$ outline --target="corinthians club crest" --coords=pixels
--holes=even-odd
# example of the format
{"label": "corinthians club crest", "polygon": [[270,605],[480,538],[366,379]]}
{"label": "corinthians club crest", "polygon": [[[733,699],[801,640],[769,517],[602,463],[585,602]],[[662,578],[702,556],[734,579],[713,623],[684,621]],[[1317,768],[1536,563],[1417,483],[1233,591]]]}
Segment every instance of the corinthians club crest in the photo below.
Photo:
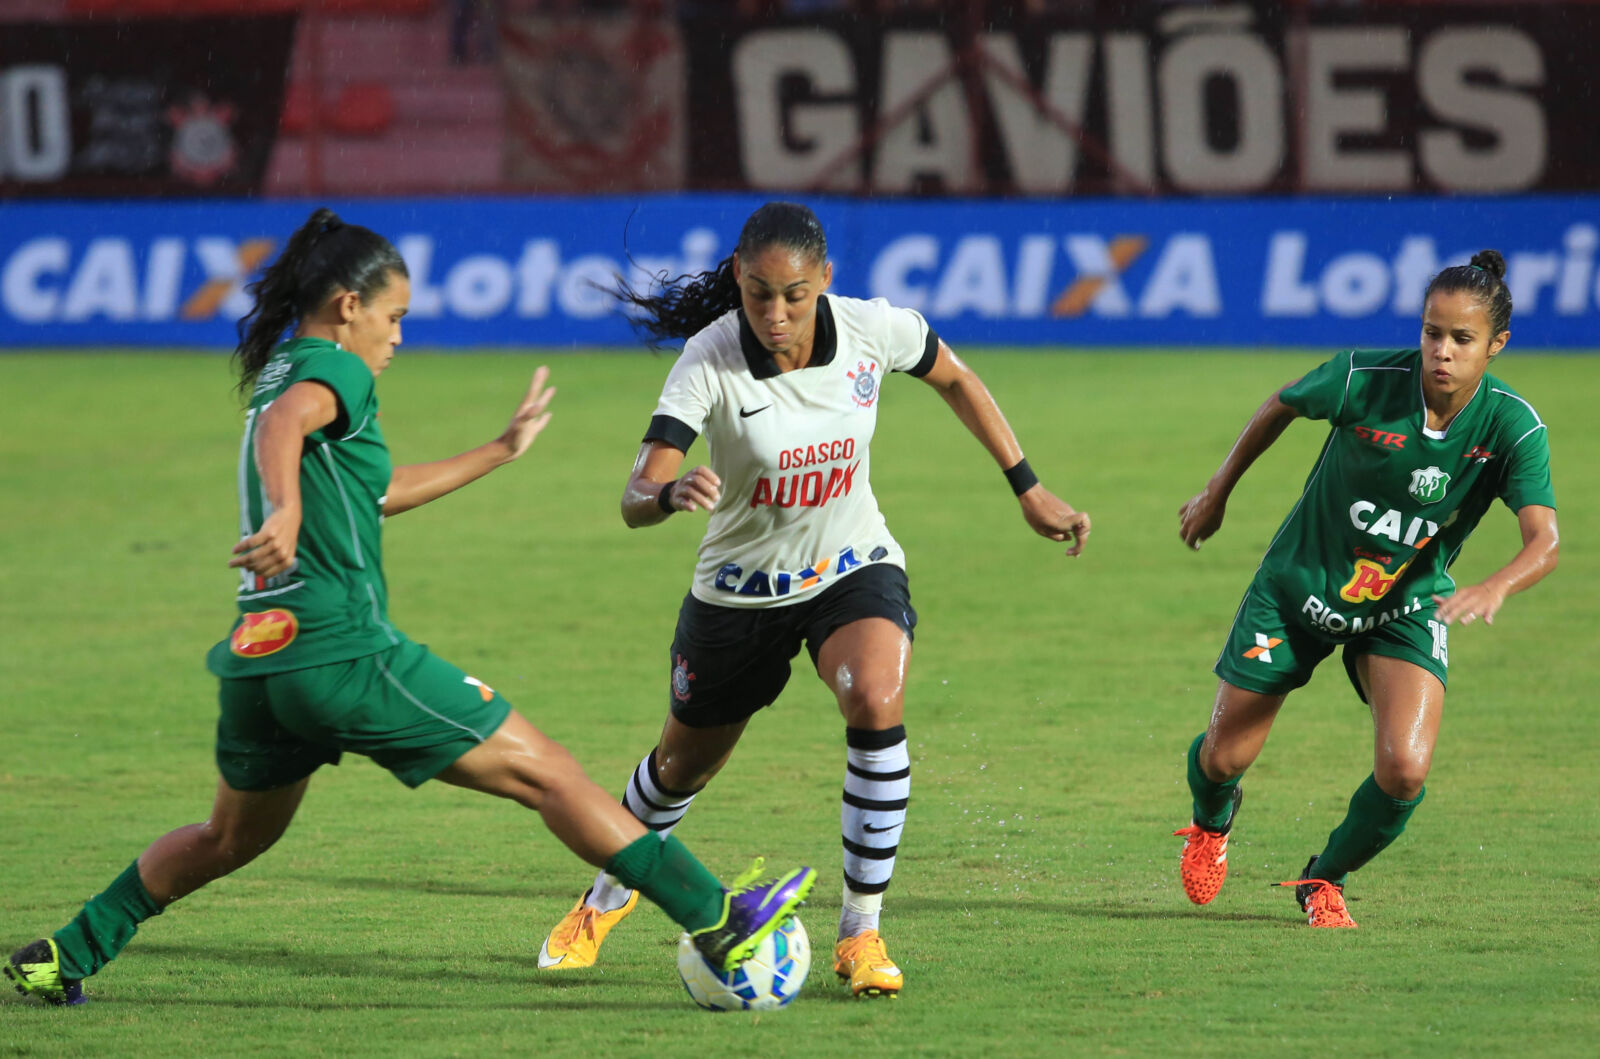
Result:
{"label": "corinthians club crest", "polygon": [[855,371],[846,371],[847,378],[851,380],[851,398],[858,407],[867,408],[872,406],[878,394],[879,381],[876,375],[879,366],[874,362],[858,361]]}
{"label": "corinthians club crest", "polygon": [[1412,470],[1409,491],[1411,496],[1421,503],[1430,504],[1443,499],[1451,476],[1436,466],[1431,466],[1425,469]]}

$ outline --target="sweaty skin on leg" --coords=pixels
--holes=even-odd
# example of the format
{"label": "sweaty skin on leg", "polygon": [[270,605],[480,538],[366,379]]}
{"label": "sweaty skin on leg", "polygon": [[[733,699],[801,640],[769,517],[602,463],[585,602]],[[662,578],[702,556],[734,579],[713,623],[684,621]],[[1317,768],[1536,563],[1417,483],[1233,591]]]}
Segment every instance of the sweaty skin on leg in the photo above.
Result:
{"label": "sweaty skin on leg", "polygon": [[890,882],[907,811],[910,765],[903,724],[905,682],[911,654],[911,639],[897,624],[885,618],[873,617],[850,622],[830,634],[817,653],[818,673],[833,691],[847,726],[847,766],[841,815],[845,876],[834,968],[856,996],[893,997],[903,988],[904,975],[888,954],[878,928],[884,891]]}
{"label": "sweaty skin on leg", "polygon": [[236,791],[219,778],[213,809],[207,820],[176,829],[153,842],[138,859],[140,876],[152,899],[164,906],[239,868],[272,846],[286,831],[309,785],[309,777],[289,786],[269,791]]}
{"label": "sweaty skin on leg", "polygon": [[1366,653],[1357,659],[1356,668],[1371,707],[1374,726],[1374,776],[1379,786],[1389,797],[1404,801],[1416,798],[1426,781],[1441,724],[1445,690],[1436,675],[1407,660]]}
{"label": "sweaty skin on leg", "polygon": [[601,868],[622,849],[647,832],[643,825],[596,783],[591,780],[566,749],[542,733],[515,709],[489,739],[469,750],[436,777],[450,784],[513,800],[539,813],[550,831],[580,858]]}

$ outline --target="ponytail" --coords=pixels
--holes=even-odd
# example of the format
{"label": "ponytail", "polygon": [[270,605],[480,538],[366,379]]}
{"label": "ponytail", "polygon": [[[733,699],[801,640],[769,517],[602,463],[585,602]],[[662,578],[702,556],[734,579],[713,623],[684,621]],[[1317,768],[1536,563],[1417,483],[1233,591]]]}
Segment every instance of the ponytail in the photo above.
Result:
{"label": "ponytail", "polygon": [[301,227],[291,235],[279,257],[245,290],[253,299],[252,309],[237,322],[239,341],[233,359],[239,376],[238,391],[248,397],[256,378],[288,330],[341,291],[355,291],[364,301],[373,298],[389,284],[391,275],[408,276],[404,261],[388,240],[367,228],[345,224],[331,209],[318,207]]}
{"label": "ponytail", "polygon": [[[645,335],[650,348],[657,350],[666,339],[687,339],[741,304],[740,292],[733,275],[733,257],[729,256],[711,271],[669,278],[664,271],[651,283],[660,293],[642,293],[620,278],[612,293],[621,301],[643,311],[633,318],[634,327]],[[804,205],[772,201],[755,210],[742,228],[736,251],[747,262],[774,245],[801,253],[810,261],[821,264],[827,257],[827,243],[824,231],[814,213]]]}
{"label": "ponytail", "polygon": [[1474,254],[1469,264],[1449,267],[1442,270],[1432,279],[1425,293],[1424,304],[1435,291],[1446,292],[1466,291],[1473,295],[1489,314],[1492,338],[1508,329],[1513,309],[1512,298],[1503,278],[1506,272],[1506,261],[1497,250],[1487,249]]}
{"label": "ponytail", "polygon": [[689,338],[741,303],[738,288],[733,276],[733,259],[730,255],[711,271],[668,279],[662,274],[652,286],[659,286],[660,292],[653,295],[637,291],[623,279],[612,292],[619,300],[642,310],[642,315],[634,318],[634,326],[646,336],[648,346],[656,350],[667,340]]}

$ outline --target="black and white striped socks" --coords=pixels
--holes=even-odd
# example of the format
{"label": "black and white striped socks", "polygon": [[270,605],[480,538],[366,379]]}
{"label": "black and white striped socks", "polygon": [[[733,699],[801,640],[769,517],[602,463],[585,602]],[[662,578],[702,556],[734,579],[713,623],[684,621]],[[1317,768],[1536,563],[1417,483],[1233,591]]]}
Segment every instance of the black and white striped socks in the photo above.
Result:
{"label": "black and white striped socks", "polygon": [[844,938],[878,927],[883,893],[888,889],[906,816],[910,787],[910,764],[904,725],[882,730],[847,728],[847,772],[842,796],[841,819],[844,871],[844,886],[839,937]]}

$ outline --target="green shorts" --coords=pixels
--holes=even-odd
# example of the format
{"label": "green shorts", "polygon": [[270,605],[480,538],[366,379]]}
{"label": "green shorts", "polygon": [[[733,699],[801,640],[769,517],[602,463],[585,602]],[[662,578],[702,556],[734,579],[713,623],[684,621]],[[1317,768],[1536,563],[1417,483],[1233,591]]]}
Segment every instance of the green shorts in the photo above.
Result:
{"label": "green shorts", "polygon": [[1213,669],[1218,677],[1238,687],[1263,694],[1284,694],[1307,684],[1315,667],[1341,644],[1346,673],[1361,700],[1366,701],[1355,666],[1360,655],[1373,654],[1402,659],[1423,668],[1448,685],[1448,626],[1434,619],[1435,607],[1429,598],[1413,609],[1400,601],[1376,618],[1381,623],[1371,628],[1347,632],[1350,622],[1314,597],[1290,598],[1281,587],[1259,576],[1249,586],[1237,612],[1225,646]]}
{"label": "green shorts", "polygon": [[493,689],[432,654],[425,646],[408,641],[385,651],[347,661],[251,678],[220,680],[216,759],[223,779],[236,790],[254,791],[278,789],[307,777],[323,764],[337,764],[343,750],[367,755],[410,787],[420,786],[491,735],[509,715],[511,705]]}

